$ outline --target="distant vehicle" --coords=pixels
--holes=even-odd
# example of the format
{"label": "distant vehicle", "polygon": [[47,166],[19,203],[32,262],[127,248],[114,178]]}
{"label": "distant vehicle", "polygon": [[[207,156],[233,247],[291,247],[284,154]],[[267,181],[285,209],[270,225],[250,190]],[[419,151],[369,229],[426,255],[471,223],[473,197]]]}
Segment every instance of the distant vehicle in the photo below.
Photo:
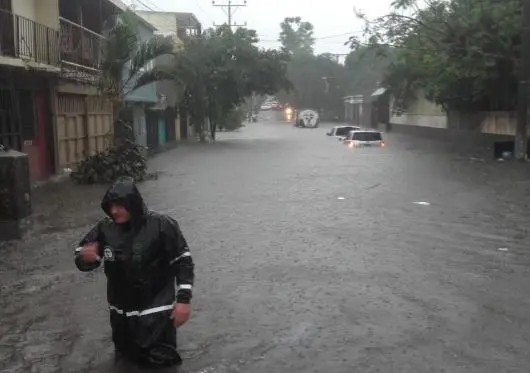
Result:
{"label": "distant vehicle", "polygon": [[283,109],[283,105],[276,101],[272,101],[274,102],[271,102],[271,106],[272,110],[281,110]]}
{"label": "distant vehicle", "polygon": [[305,109],[300,111],[299,111],[296,117],[295,123],[295,127],[310,128],[318,128],[319,124],[319,115],[317,111],[310,109]]}
{"label": "distant vehicle", "polygon": [[261,104],[260,110],[265,111],[270,110],[272,109],[272,105],[267,103],[266,103],[262,105]]}
{"label": "distant vehicle", "polygon": [[373,130],[360,130],[356,131],[350,131],[347,137],[343,141],[344,144],[351,148],[364,147],[384,147],[385,143],[383,140],[381,132]]}
{"label": "distant vehicle", "polygon": [[296,111],[291,107],[290,106],[286,106],[284,113],[285,117],[285,121],[287,122],[291,122],[296,115]]}
{"label": "distant vehicle", "polygon": [[354,131],[362,129],[361,128],[357,126],[347,126],[343,125],[345,126],[336,126],[332,128],[328,133],[327,131],[327,135],[330,136],[338,138],[339,141],[343,141],[348,135],[350,131]]}

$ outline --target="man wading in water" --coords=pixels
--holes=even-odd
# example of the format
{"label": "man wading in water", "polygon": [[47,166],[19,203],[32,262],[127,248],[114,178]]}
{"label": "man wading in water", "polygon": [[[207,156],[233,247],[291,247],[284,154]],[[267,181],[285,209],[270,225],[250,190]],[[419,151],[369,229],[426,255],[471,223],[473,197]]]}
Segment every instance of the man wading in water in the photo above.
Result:
{"label": "man wading in water", "polygon": [[117,354],[142,366],[153,367],[168,367],[181,365],[182,361],[177,351],[176,328],[184,324],[189,318],[194,276],[194,266],[187,243],[176,221],[168,216],[147,210],[142,198],[132,179],[121,179],[108,189],[100,205],[108,217],[98,223],[81,241],[75,252],[75,263],[79,270],[86,272],[94,270],[104,261],[104,271],[107,278],[107,298],[109,303],[112,338]]}

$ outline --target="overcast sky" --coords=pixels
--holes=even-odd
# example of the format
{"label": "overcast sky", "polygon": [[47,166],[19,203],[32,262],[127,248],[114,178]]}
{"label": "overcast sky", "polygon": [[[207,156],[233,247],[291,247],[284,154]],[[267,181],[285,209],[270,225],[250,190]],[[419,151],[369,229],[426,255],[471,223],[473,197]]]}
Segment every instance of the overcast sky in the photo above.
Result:
{"label": "overcast sky", "polygon": [[[343,45],[348,39],[348,34],[358,34],[363,25],[356,19],[353,8],[361,9],[368,15],[375,16],[387,13],[391,0],[247,0],[247,6],[238,10],[234,17],[234,21],[240,25],[247,21],[247,27],[256,30],[261,40],[261,46],[275,48],[279,45],[277,41],[280,29],[279,25],[285,17],[298,16],[314,25],[316,41],[315,47],[316,53],[348,53],[348,47]],[[150,8],[154,10],[190,12],[195,14],[205,28],[226,22],[227,17],[221,8],[212,6],[212,0],[126,0],[124,1],[129,4],[134,1],[139,8],[143,9]],[[232,4],[243,4],[243,0],[232,0]],[[229,0],[216,0],[217,4],[227,3]]]}

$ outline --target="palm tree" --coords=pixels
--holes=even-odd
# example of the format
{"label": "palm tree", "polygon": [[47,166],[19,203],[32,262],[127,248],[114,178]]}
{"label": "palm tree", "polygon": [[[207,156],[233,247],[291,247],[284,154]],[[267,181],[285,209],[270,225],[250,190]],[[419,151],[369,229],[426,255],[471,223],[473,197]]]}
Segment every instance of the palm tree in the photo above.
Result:
{"label": "palm tree", "polygon": [[159,57],[173,53],[175,48],[174,40],[170,37],[155,35],[147,41],[140,41],[137,35],[139,16],[132,11],[128,10],[113,18],[107,33],[107,39],[104,46],[99,85],[100,93],[110,99],[113,103],[114,125],[117,136],[116,141],[120,141],[120,134],[126,133],[127,125],[119,119],[125,97],[138,88],[165,79],[172,79],[171,74],[155,68],[149,68],[150,63]]}

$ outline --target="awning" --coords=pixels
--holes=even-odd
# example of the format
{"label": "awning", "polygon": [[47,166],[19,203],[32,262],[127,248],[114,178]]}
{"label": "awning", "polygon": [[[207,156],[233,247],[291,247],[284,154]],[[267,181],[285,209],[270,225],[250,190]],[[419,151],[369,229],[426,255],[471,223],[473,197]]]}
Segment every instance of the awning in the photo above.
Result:
{"label": "awning", "polygon": [[386,88],[382,87],[380,88],[379,88],[375,91],[373,92],[371,96],[374,97],[383,95],[387,90]]}
{"label": "awning", "polygon": [[363,103],[364,99],[363,95],[356,95],[352,96],[347,96],[343,98],[343,102],[345,103],[354,104],[358,104]]}

